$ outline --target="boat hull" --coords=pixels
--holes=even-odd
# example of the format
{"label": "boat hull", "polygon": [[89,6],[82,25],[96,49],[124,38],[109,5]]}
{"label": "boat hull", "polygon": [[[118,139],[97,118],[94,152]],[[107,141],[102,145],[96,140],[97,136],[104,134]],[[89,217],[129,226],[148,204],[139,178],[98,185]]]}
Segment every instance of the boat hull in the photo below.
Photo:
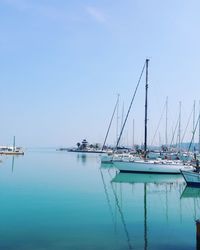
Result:
{"label": "boat hull", "polygon": [[182,174],[188,186],[200,187],[200,174],[196,172],[190,171],[181,171]]}
{"label": "boat hull", "polygon": [[181,173],[180,170],[191,171],[193,170],[193,167],[191,166],[181,164],[177,163],[167,163],[147,162],[143,161],[139,162],[129,162],[117,161],[119,162],[114,162],[115,167],[121,172],[132,173],[132,172],[137,173],[148,173],[171,174],[179,174]]}
{"label": "boat hull", "polygon": [[1,153],[0,151],[0,155],[24,155],[24,152],[19,152],[15,151],[17,152],[13,151],[2,151]]}
{"label": "boat hull", "polygon": [[101,162],[101,163],[106,164],[112,164],[113,162],[113,155],[102,155],[100,156]]}

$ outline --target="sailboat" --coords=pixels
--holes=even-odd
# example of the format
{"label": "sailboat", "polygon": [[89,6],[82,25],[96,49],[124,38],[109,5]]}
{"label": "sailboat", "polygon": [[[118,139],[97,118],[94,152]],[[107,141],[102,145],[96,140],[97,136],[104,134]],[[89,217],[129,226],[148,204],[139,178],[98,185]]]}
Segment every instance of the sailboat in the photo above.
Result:
{"label": "sailboat", "polygon": [[147,119],[147,109],[148,87],[148,67],[149,59],[146,59],[145,66],[146,70],[146,74],[145,95],[145,122],[144,143],[144,157],[141,159],[134,159],[123,161],[124,160],[114,161],[114,163],[115,167],[121,172],[130,172],[147,173],[151,173],[170,174],[181,174],[180,170],[189,171],[193,170],[192,166],[188,164],[186,164],[179,160],[175,161],[171,160],[151,160],[147,159]]}
{"label": "sailboat", "polygon": [[0,154],[3,155],[24,155],[24,152],[21,147],[16,147],[15,142],[15,135],[13,138],[13,146],[7,147],[9,146],[0,146]]}

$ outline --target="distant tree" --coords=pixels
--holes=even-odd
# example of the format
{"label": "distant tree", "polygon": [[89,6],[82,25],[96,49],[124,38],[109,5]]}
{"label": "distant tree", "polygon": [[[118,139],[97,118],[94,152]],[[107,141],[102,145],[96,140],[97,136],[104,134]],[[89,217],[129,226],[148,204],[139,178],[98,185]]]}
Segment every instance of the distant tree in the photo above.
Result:
{"label": "distant tree", "polygon": [[95,145],[95,149],[99,149],[100,148],[100,144],[96,143]]}
{"label": "distant tree", "polygon": [[77,144],[76,144],[78,148],[80,148],[80,144],[81,145],[79,141]]}

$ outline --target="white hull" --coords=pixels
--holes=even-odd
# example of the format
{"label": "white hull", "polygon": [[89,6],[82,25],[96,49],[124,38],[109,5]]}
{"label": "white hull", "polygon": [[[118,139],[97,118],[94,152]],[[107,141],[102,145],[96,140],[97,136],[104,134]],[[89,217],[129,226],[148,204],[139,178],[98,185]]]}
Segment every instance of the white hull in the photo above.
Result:
{"label": "white hull", "polygon": [[188,165],[183,165],[183,164],[179,162],[167,161],[146,161],[142,160],[140,161],[131,161],[127,162],[123,161],[115,161],[114,164],[116,168],[120,170],[120,172],[129,172],[148,173],[154,173],[173,174],[179,174],[181,173],[180,170],[191,171],[193,170],[193,167]]}
{"label": "white hull", "polygon": [[182,174],[187,184],[193,186],[200,186],[200,174],[196,172],[190,171],[186,172],[188,171],[181,171]]}
{"label": "white hull", "polygon": [[112,164],[115,161],[128,161],[135,158],[132,155],[128,154],[115,154],[113,155],[102,155],[100,156],[101,160],[101,163],[108,163]]}
{"label": "white hull", "polygon": [[107,163],[112,164],[113,160],[113,156],[111,155],[102,155],[100,156],[101,160],[101,163]]}

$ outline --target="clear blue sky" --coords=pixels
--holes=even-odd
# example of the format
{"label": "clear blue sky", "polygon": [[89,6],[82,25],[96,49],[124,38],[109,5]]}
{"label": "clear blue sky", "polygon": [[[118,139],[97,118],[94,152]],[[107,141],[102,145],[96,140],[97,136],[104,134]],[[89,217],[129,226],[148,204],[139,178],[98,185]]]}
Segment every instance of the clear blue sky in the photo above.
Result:
{"label": "clear blue sky", "polygon": [[[98,0],[94,1],[84,0],[0,0],[0,77],[1,81],[0,98],[1,108],[0,137],[0,144],[7,144],[12,143],[12,136],[16,136],[17,144],[23,146],[71,146],[85,138],[91,143],[103,141],[118,93],[120,93],[120,117],[123,101],[126,112],[144,62],[146,57],[150,57],[149,74],[149,142],[150,142],[160,118],[166,96],[169,98],[169,138],[177,118],[179,101],[182,101],[182,132],[184,129],[194,101],[199,102],[200,89],[199,64],[200,52],[200,35],[199,31],[200,21],[200,1],[172,0],[167,1],[153,0]],[[144,107],[144,79],[138,93],[124,135],[124,142],[132,143],[132,119],[135,118],[135,142],[141,143],[143,139]],[[116,134],[116,122],[115,120],[108,142],[113,144]],[[164,142],[164,121],[161,122],[160,137]],[[192,122],[187,133],[187,139],[191,138]]]}

